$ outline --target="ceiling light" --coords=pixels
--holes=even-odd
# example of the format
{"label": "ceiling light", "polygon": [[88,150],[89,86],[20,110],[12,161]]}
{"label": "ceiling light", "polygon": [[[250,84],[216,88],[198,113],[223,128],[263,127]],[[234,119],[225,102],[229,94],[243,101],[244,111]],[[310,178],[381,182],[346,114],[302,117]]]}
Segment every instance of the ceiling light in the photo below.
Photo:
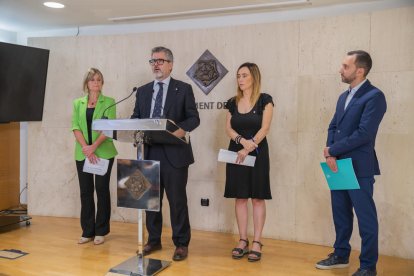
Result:
{"label": "ceiling light", "polygon": [[66,6],[62,4],[61,3],[53,2],[44,2],[43,4],[48,7],[51,8],[63,8]]}

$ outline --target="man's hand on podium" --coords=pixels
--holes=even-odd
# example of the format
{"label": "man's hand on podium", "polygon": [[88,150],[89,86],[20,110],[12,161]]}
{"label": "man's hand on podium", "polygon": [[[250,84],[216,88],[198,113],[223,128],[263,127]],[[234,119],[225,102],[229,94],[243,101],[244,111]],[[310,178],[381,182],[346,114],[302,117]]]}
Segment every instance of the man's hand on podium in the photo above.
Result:
{"label": "man's hand on podium", "polygon": [[179,128],[171,134],[173,134],[173,135],[181,139],[184,137],[185,137],[186,133],[186,131],[180,128]]}

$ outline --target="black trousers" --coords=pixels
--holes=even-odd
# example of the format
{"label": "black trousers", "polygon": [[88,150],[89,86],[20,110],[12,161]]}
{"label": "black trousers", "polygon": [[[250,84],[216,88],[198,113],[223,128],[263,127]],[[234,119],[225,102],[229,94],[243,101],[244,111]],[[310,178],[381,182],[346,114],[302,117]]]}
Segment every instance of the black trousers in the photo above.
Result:
{"label": "black trousers", "polygon": [[162,226],[163,222],[162,211],[162,204],[164,189],[168,200],[170,208],[170,217],[173,235],[172,234],[172,239],[175,246],[188,246],[191,236],[191,232],[189,220],[187,201],[186,188],[188,177],[188,166],[183,168],[176,168],[172,166],[165,155],[163,148],[159,145],[154,145],[148,148],[148,159],[160,161],[160,212],[146,211],[146,226],[149,234],[148,243],[153,244],[157,244],[161,243]]}
{"label": "black trousers", "polygon": [[[109,161],[108,170],[106,174],[102,176],[83,172],[83,166],[85,161],[76,161],[78,175],[80,188],[81,206],[81,212],[80,219],[82,230],[82,237],[104,236],[110,232],[110,225],[111,205],[109,185],[112,166],[113,166],[114,158],[110,158]],[[97,200],[97,204],[96,219],[95,216],[95,212],[94,191],[96,188]],[[95,183],[93,182],[95,177]]]}

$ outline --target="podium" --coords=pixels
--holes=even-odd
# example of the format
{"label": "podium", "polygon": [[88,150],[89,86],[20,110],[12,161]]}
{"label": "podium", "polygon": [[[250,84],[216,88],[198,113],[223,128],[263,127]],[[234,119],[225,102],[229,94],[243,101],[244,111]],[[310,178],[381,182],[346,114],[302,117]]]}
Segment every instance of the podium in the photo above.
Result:
{"label": "podium", "polygon": [[180,128],[173,121],[166,119],[103,119],[93,121],[92,125],[92,129],[96,131],[101,131],[107,136],[116,139],[121,142],[133,143],[137,148],[137,160],[117,159],[117,207],[133,208],[138,210],[138,246],[137,255],[110,269],[111,273],[126,275],[154,275],[169,266],[172,262],[168,261],[146,258],[143,255],[144,244],[143,211],[160,211],[160,162],[152,160],[144,160],[144,144],[185,144],[189,142],[188,135],[182,138],[176,137],[173,133]]}

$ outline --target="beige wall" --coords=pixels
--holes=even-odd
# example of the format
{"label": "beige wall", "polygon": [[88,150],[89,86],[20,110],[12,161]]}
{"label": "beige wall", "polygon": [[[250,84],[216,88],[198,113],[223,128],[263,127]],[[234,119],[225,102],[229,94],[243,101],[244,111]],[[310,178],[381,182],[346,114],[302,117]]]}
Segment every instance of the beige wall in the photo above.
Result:
{"label": "beige wall", "polygon": [[[334,238],[329,192],[319,166],[326,137],[326,131],[339,94],[346,86],[341,83],[338,68],[347,50],[366,49],[372,54],[374,65],[368,79],[385,92],[389,106],[377,138],[377,151],[382,171],[375,184],[375,194],[380,224],[380,253],[414,259],[414,249],[412,235],[414,231],[414,186],[410,174],[414,169],[411,157],[414,144],[413,104],[414,99],[414,8],[405,8],[309,20],[206,29],[113,36],[94,36],[55,38],[36,38],[29,41],[31,45],[51,49],[43,123],[29,123],[29,210],[31,214],[76,217],[80,214],[79,188],[73,157],[74,139],[70,130],[71,104],[73,99],[82,95],[81,83],[84,72],[91,66],[100,68],[105,76],[104,93],[119,99],[127,95],[132,87],[153,80],[147,63],[150,49],[157,45],[165,45],[173,50],[175,58],[173,77],[192,83],[185,73],[201,54],[208,48],[230,72],[207,97],[193,84],[197,102],[223,102],[235,94],[235,71],[241,62],[252,61],[258,64],[263,73],[263,89],[274,97],[276,107],[269,139],[271,159],[271,183],[273,200],[267,202],[268,213],[264,233],[266,237],[326,245],[332,245]],[[200,110],[201,126],[191,134],[196,161],[190,168],[188,189],[191,226],[196,229],[231,232],[237,232],[233,209],[233,200],[223,198],[225,165],[216,162],[218,149],[227,147],[228,139],[224,132],[225,110]],[[112,220],[136,221],[136,210],[116,208],[115,167],[111,187],[113,208]],[[134,99],[118,105],[118,117],[127,118],[132,112]],[[135,158],[134,149],[131,145],[117,143],[121,158]],[[355,249],[361,246],[356,227],[351,243]],[[200,207],[200,197],[210,197],[211,207]],[[162,211],[167,215],[168,209]]]}

